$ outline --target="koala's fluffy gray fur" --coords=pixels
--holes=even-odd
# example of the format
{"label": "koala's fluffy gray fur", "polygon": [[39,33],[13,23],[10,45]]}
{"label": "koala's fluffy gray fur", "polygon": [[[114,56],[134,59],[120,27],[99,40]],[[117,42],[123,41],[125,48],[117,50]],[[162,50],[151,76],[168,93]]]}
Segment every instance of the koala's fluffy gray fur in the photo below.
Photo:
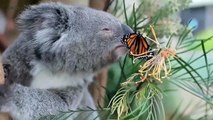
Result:
{"label": "koala's fluffy gray fur", "polygon": [[[8,65],[6,79],[6,86],[3,93],[0,88],[0,109],[5,112],[9,112],[14,119],[21,120],[32,120],[36,119],[40,116],[51,114],[56,114],[60,111],[65,111],[69,109],[78,109],[76,108],[87,106],[95,108],[93,101],[87,89],[87,87],[90,82],[88,75],[91,74],[115,61],[117,55],[116,51],[119,47],[122,36],[127,33],[134,32],[127,26],[122,24],[110,14],[100,11],[82,7],[69,6],[58,3],[47,3],[43,4],[37,5],[30,7],[21,14],[18,20],[18,25],[21,33],[17,40],[3,53],[3,64]],[[65,86],[61,80],[62,87],[58,85],[51,87],[44,87],[41,89],[42,84],[48,84],[58,76],[65,81],[69,80],[70,82]],[[43,81],[43,79],[48,81],[34,86],[34,81],[39,80]],[[40,75],[42,77],[36,77]]]}

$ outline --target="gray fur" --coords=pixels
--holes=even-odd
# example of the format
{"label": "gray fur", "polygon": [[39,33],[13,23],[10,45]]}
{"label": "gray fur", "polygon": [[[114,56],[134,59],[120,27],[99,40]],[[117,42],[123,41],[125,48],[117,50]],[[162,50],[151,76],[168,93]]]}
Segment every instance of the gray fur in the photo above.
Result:
{"label": "gray fur", "polygon": [[[87,87],[89,83],[86,79],[84,83],[79,86],[62,88],[56,88],[48,90],[44,89],[35,89],[29,87],[32,81],[32,76],[30,72],[34,66],[33,62],[40,62],[54,74],[60,72],[65,72],[71,75],[82,72],[93,73],[110,64],[115,61],[116,57],[114,49],[119,43],[123,35],[132,31],[129,27],[122,24],[110,14],[88,8],[64,5],[59,3],[47,3],[45,4],[36,5],[30,7],[21,14],[18,20],[18,25],[21,32],[19,37],[17,39],[3,54],[3,64],[8,65],[7,76],[6,80],[8,92],[4,93],[0,98],[6,100],[0,100],[1,110],[2,111],[10,112],[13,118],[19,120],[33,120],[40,115],[55,114],[59,111],[81,107],[81,102],[94,108],[94,103],[88,102],[87,104],[87,98],[82,98],[83,94],[88,93]],[[17,109],[17,111],[6,110],[7,107],[12,109]],[[18,114],[22,114],[21,118]]]}
{"label": "gray fur", "polygon": [[2,106],[1,111],[4,112],[9,112],[13,118],[15,120],[35,120],[42,116],[48,115],[55,114],[59,113],[59,111],[69,111],[67,110],[72,109],[74,110],[79,106],[80,102],[75,100],[83,97],[81,93],[83,91],[82,87],[74,88],[66,88],[66,90],[56,91],[58,92],[39,89],[35,89],[27,87],[22,86],[17,84],[14,84],[9,87],[9,89],[6,94],[5,99],[6,103]]}

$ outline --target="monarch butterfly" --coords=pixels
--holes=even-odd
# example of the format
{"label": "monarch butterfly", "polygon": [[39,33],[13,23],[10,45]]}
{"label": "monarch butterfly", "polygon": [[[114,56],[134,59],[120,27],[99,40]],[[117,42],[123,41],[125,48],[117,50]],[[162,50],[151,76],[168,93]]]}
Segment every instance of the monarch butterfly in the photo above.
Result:
{"label": "monarch butterfly", "polygon": [[144,57],[148,58],[146,57],[152,56],[152,54],[154,53],[150,52],[149,51],[150,46],[149,46],[147,41],[146,41],[145,37],[141,36],[143,35],[141,34],[139,32],[137,33],[132,33],[124,35],[121,42],[130,50],[130,54],[136,57],[137,56]]}
{"label": "monarch butterfly", "polygon": [[[161,78],[165,78],[169,77],[170,74],[171,76],[171,68],[170,57],[178,58],[176,54],[175,50],[172,49],[167,47],[163,48],[161,46],[158,40],[155,32],[153,27],[151,26],[150,26],[152,34],[153,34],[155,40],[150,39],[152,38],[146,37],[144,37],[150,40],[155,43],[157,48],[152,50],[151,52],[153,51],[157,51],[157,54],[151,58],[141,65],[140,64],[140,68],[138,72],[138,73],[133,74],[127,81],[122,84],[132,83],[130,82],[132,82],[136,84],[143,82],[149,77],[151,77],[161,82],[162,82]],[[133,78],[139,75],[141,80],[136,82],[133,82]],[[137,58],[134,59],[140,58],[141,55],[145,55],[143,54],[138,54],[134,55],[134,54],[132,55]]]}

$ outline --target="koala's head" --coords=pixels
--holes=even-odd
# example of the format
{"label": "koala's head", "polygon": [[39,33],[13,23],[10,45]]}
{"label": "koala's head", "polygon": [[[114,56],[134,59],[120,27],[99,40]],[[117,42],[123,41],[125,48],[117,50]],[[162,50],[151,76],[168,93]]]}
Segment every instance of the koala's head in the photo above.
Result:
{"label": "koala's head", "polygon": [[51,69],[56,71],[61,70],[72,72],[79,71],[94,71],[103,67],[113,62],[118,57],[118,53],[124,49],[121,44],[120,41],[123,35],[129,33],[134,32],[129,27],[123,24],[111,15],[105,12],[100,11],[88,8],[70,6],[57,3],[45,3],[47,4],[42,4],[31,7],[22,13],[19,18],[18,23],[20,29],[23,34],[32,40],[32,44],[35,44],[34,53],[36,57],[36,61],[41,62],[48,66]]}

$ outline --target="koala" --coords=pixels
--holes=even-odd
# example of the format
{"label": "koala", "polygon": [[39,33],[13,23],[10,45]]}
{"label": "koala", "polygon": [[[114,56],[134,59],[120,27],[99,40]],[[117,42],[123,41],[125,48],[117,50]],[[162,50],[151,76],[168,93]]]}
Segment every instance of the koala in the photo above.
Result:
{"label": "koala", "polygon": [[[76,6],[66,5],[59,3],[44,3],[32,6],[26,9],[18,18],[17,22],[20,34],[13,44],[8,47],[1,57],[6,70],[6,84],[0,87],[0,112],[8,112],[14,120],[33,120],[38,119],[42,116],[58,114],[60,111],[75,110],[79,108],[88,107],[96,109],[95,105],[88,90],[88,86],[92,81],[94,74],[101,69],[115,62],[121,55],[125,53],[126,49],[120,42],[120,40],[124,34],[133,33],[132,29],[115,18],[111,14],[89,8]],[[89,118],[79,118],[79,120],[84,119],[90,119]]]}

